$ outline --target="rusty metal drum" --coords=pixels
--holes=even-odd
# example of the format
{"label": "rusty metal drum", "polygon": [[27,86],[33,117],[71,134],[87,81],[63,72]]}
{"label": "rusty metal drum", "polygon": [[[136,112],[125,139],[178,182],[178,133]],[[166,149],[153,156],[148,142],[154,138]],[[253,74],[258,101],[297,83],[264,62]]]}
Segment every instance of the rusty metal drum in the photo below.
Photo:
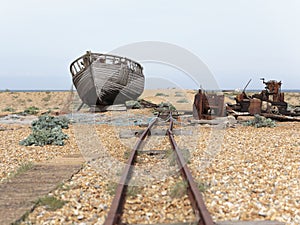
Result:
{"label": "rusty metal drum", "polygon": [[261,112],[261,107],[262,103],[260,99],[254,98],[252,99],[250,99],[249,113],[252,115],[256,114],[260,114]]}

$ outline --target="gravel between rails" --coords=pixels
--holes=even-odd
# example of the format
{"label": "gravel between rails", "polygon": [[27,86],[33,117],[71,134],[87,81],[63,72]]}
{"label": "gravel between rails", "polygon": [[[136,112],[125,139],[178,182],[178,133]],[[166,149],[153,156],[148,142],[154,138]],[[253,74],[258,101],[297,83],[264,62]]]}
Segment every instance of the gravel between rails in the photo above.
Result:
{"label": "gravel between rails", "polygon": [[[195,216],[189,199],[187,195],[183,180],[179,174],[177,165],[175,160],[172,160],[172,155],[173,151],[170,144],[167,136],[155,136],[149,135],[142,150],[151,150],[166,151],[167,154],[152,155],[142,154],[138,154],[136,159],[135,168],[130,183],[133,186],[129,186],[129,195],[125,203],[124,209],[124,213],[122,218],[122,222],[133,224],[153,224],[181,222],[195,222]],[[168,122],[165,126],[155,126],[154,129],[168,130]],[[133,189],[136,193],[131,193]],[[133,185],[138,184],[137,187]]]}

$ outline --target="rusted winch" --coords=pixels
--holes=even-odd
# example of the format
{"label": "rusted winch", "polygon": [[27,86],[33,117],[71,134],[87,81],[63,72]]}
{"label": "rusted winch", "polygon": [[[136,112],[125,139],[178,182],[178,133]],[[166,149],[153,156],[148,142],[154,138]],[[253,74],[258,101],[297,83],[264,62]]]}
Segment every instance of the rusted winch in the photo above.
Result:
{"label": "rusted winch", "polygon": [[281,121],[300,121],[299,115],[299,110],[295,109],[296,110],[288,110],[288,103],[284,99],[284,94],[281,90],[282,81],[271,80],[266,82],[264,78],[262,78],[263,84],[265,84],[265,90],[262,90],[259,94],[255,94],[251,96],[246,94],[245,90],[248,85],[251,81],[251,78],[242,92],[236,96],[235,101],[236,99],[236,104],[227,104],[227,113],[232,115],[236,117],[243,115],[253,115],[258,114],[270,118]]}
{"label": "rusted winch", "polygon": [[212,93],[206,93],[203,89],[199,89],[197,94],[195,95],[193,107],[193,115],[195,119],[212,119],[215,117],[220,117],[225,116],[224,98],[224,94]]}
{"label": "rusted winch", "polygon": [[[244,89],[242,93],[237,95],[235,99],[237,104],[232,105],[232,109],[239,112],[249,112],[251,115],[264,113],[279,114],[286,115],[290,113],[287,110],[288,104],[284,100],[284,93],[281,92],[281,88],[282,82],[280,81],[271,80],[266,82],[264,78],[262,78],[263,83],[266,85],[264,90],[261,91],[261,93],[250,96],[246,94]],[[247,85],[249,84],[250,80]]]}

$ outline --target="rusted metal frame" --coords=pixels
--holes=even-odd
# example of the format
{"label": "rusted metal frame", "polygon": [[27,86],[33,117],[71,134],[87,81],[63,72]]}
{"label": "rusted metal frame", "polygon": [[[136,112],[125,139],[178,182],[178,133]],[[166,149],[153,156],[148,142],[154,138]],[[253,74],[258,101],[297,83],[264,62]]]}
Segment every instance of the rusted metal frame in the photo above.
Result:
{"label": "rusted metal frame", "polygon": [[173,119],[171,116],[168,132],[169,139],[174,151],[176,154],[177,161],[180,169],[180,171],[183,177],[187,182],[188,186],[188,194],[194,208],[196,216],[200,217],[199,222],[198,220],[198,225],[214,225],[214,223],[211,216],[206,207],[204,201],[200,192],[189,170],[182,154],[177,145],[172,133],[173,123]]}
{"label": "rusted metal frame", "polygon": [[157,118],[155,118],[148,126],[147,128],[142,134],[139,139],[136,143],[131,153],[123,171],[121,178],[117,187],[115,196],[113,200],[106,220],[104,224],[105,225],[110,225],[119,224],[121,223],[121,219],[123,208],[125,201],[125,197],[127,188],[127,184],[130,178],[131,167],[134,163],[134,160],[136,156],[137,152],[137,151],[148,134],[153,125],[157,122]]}

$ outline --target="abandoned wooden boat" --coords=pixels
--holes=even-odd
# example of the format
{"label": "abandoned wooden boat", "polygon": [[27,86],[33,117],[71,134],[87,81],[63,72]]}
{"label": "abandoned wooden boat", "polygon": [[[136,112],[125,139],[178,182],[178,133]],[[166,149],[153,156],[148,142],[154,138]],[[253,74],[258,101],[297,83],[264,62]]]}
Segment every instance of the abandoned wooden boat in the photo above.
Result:
{"label": "abandoned wooden boat", "polygon": [[91,107],[96,107],[100,108],[106,106],[116,104],[121,104],[128,100],[135,100],[140,96],[144,89],[144,81],[143,68],[139,63],[124,57],[106,54],[92,53],[88,51],[88,52],[71,63],[70,70],[74,86],[75,86],[80,97],[83,102]]}

